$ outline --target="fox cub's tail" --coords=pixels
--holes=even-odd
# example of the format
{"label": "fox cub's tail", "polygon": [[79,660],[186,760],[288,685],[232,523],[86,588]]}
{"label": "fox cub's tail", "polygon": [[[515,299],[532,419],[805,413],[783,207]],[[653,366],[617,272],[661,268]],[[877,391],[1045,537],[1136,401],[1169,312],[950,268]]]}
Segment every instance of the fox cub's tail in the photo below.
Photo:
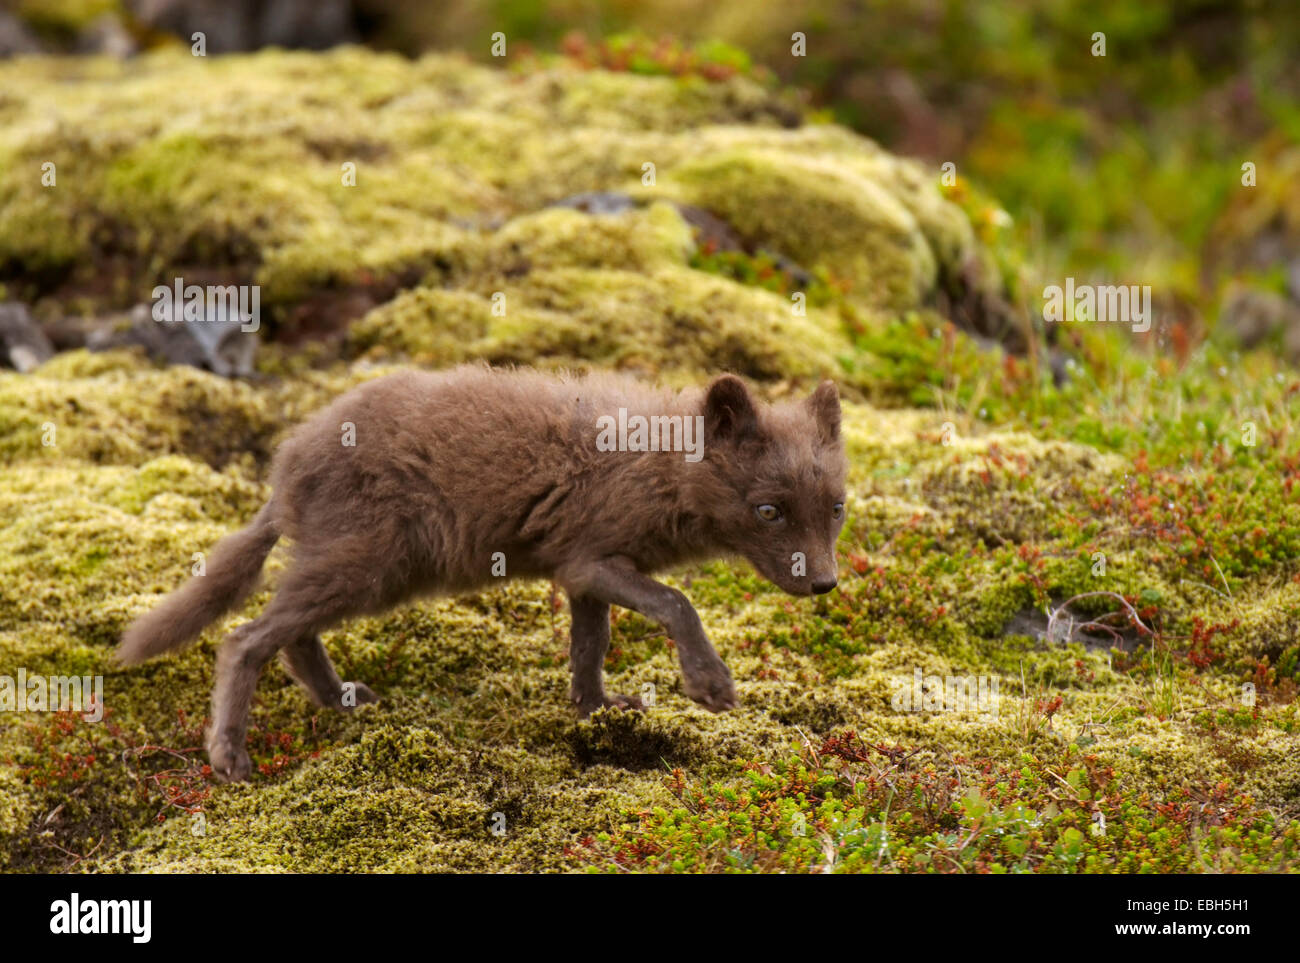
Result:
{"label": "fox cub's tail", "polygon": [[206,626],[245,600],[257,584],[262,565],[280,535],[273,520],[272,503],[267,503],[249,526],[221,540],[216,547],[206,565],[206,574],[195,577],[167,598],[156,608],[134,621],[125,632],[117,652],[117,658],[123,665],[133,665],[194,640]]}

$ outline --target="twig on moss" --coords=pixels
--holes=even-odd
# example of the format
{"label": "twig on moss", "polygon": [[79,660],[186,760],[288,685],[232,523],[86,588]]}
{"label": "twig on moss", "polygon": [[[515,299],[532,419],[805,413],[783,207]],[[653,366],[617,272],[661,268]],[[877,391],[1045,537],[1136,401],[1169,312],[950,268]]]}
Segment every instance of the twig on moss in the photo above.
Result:
{"label": "twig on moss", "polygon": [[1105,624],[1102,620],[1116,617],[1124,614],[1119,611],[1110,612],[1098,618],[1076,624],[1073,617],[1069,612],[1069,608],[1072,604],[1091,597],[1109,597],[1119,601],[1126,611],[1129,618],[1144,634],[1155,635],[1154,631],[1143,622],[1132,604],[1120,594],[1108,591],[1098,591],[1078,594],[1067,600],[1050,613],[1046,633],[1047,641],[1057,639],[1056,627],[1063,615],[1067,617],[1068,635],[1064,638],[1067,642],[1073,639],[1075,630],[1089,630],[1104,631],[1110,634],[1113,640],[1122,641],[1122,635],[1115,627]]}

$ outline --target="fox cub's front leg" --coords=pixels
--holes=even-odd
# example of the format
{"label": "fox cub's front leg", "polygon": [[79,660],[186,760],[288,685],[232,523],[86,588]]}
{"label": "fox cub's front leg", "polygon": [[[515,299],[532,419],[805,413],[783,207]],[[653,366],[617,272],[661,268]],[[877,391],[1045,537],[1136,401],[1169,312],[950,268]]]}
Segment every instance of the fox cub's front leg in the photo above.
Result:
{"label": "fox cub's front leg", "polygon": [[349,709],[359,705],[379,702],[378,696],[364,683],[357,681],[346,683],[340,680],[319,636],[311,635],[298,639],[281,650],[280,656],[286,670],[306,691],[314,704],[322,708]]}
{"label": "fox cub's front leg", "polygon": [[[690,698],[711,711],[720,712],[736,707],[737,696],[730,672],[707,638],[697,613],[685,595],[638,572],[628,559],[614,559],[587,565],[563,574],[562,583],[573,586],[569,597],[599,600],[601,612],[584,609],[581,628],[582,634],[600,633],[595,642],[584,642],[581,682],[577,654],[571,657],[574,673],[574,700],[581,695],[595,708],[596,693],[603,695],[600,672],[609,639],[608,604],[614,604],[637,611],[663,626],[677,646],[683,677],[684,690]],[[578,652],[580,624],[579,606],[574,605],[574,653]]]}
{"label": "fox cub's front leg", "polygon": [[572,619],[570,658],[572,677],[570,697],[578,711],[579,717],[585,719],[594,711],[603,707],[614,707],[639,710],[645,708],[638,698],[620,695],[606,696],[603,683],[603,663],[610,642],[609,604],[596,598],[574,595],[569,597]]}

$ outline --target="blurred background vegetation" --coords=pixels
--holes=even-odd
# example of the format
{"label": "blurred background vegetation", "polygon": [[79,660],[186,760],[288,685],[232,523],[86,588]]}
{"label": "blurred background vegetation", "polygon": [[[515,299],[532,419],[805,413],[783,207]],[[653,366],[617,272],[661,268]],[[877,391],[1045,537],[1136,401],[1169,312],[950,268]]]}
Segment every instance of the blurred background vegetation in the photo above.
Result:
{"label": "blurred background vegetation", "polygon": [[[974,4],[954,0],[806,0],[768,5],[739,0],[701,3],[690,0],[509,0],[459,3],[372,3],[382,22],[373,39],[411,52],[424,45],[488,52],[486,37],[495,29],[544,49],[563,49],[577,25],[588,37],[673,34],[688,42],[725,41],[788,82],[808,90],[814,105],[895,151],[956,167],[1004,205],[1046,276],[1093,271],[1154,286],[1202,311],[1216,301],[1224,281],[1242,272],[1280,289],[1297,256],[1295,188],[1300,119],[1300,18],[1289,2],[1134,3],[1123,0],[1022,0]],[[1250,160],[1261,174],[1256,204],[1240,199],[1240,166]],[[791,56],[791,34],[807,35],[806,57]],[[1285,259],[1270,258],[1279,231],[1290,244]],[[1093,56],[1093,34],[1105,34],[1105,57]]]}
{"label": "blurred background vegetation", "polygon": [[[947,0],[803,0],[764,4],[741,0],[342,0],[208,3],[179,0],[12,0],[10,7],[44,49],[86,50],[89,44],[147,47],[172,42],[204,24],[211,52],[273,45],[320,47],[351,41],[412,55],[429,50],[455,50],[490,63],[492,35],[505,34],[510,58],[562,56],[598,66],[644,73],[750,73],[801,89],[815,111],[854,128],[894,151],[956,168],[958,183],[949,190],[998,248],[1020,252],[1021,295],[1033,310],[1043,285],[1067,276],[1152,285],[1165,336],[1195,343],[1218,316],[1250,341],[1300,328],[1300,18],[1289,0],[1195,0],[1139,4],[1121,0],[1005,0],[993,4]],[[1242,190],[1242,164],[1255,164],[1256,187]],[[792,34],[806,35],[806,55],[792,56]],[[1094,55],[1096,33],[1105,34],[1105,57]],[[1300,356],[1300,336],[1287,350]]]}

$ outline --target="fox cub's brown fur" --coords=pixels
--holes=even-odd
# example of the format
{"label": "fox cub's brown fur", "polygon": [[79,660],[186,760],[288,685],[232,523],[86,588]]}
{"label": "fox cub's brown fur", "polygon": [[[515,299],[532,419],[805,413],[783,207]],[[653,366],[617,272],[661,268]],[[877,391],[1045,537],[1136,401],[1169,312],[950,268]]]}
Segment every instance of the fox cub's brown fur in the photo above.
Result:
{"label": "fox cub's brown fur", "polygon": [[[220,649],[207,744],[213,771],[229,781],[248,777],[247,718],[258,674],[278,650],[287,669],[318,704],[345,707],[377,698],[364,684],[340,682],[318,634],[347,617],[383,611],[419,594],[464,592],[494,582],[504,564],[508,577],[552,578],[568,593],[572,614],[570,698],[583,718],[602,706],[640,707],[636,699],[604,693],[601,669],[609,641],[609,605],[632,608],[662,625],[678,647],[686,695],[714,712],[733,708],[737,698],[729,671],[710,643],[686,596],[649,578],[649,574],[689,560],[739,554],[786,592],[798,595],[826,592],[836,585],[835,541],[842,525],[845,469],[838,395],[832,382],[823,382],[807,400],[769,406],[755,400],[740,378],[724,374],[703,391],[666,392],[617,376],[555,378],[532,372],[463,367],[439,373],[405,372],[369,382],[340,397],[296,430],[279,449],[272,470],[273,496],[247,528],[219,542],[205,570],[128,628],[119,649],[120,660],[129,665],[184,644],[252,593],[263,561],[281,535],[292,541],[293,561],[273,599],[258,618],[235,629]],[[625,440],[621,448],[670,448],[669,418],[675,430],[703,425],[702,450],[612,450],[599,434],[618,418],[635,425],[638,414],[660,428],[665,445]]]}

